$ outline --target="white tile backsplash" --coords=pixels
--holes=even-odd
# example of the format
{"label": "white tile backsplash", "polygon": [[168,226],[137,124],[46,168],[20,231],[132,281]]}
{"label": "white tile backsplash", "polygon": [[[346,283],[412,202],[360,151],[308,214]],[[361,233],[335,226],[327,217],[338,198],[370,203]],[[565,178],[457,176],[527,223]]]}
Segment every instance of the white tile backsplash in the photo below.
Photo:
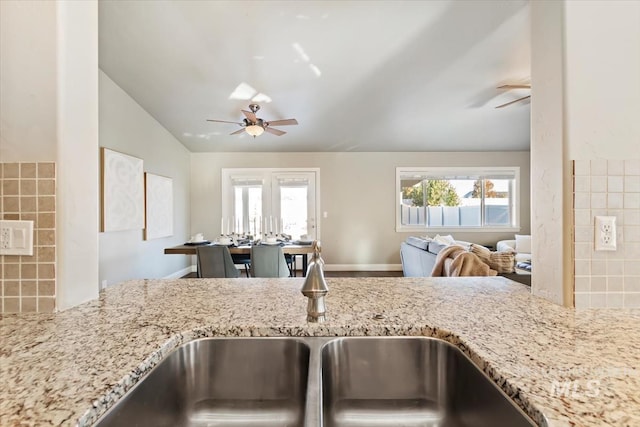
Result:
{"label": "white tile backsplash", "polygon": [[607,208],[607,193],[593,193],[592,191],[591,196],[591,208],[597,209],[600,208]]}
{"label": "white tile backsplash", "polygon": [[577,209],[574,211],[575,225],[578,226],[590,226],[593,224],[590,210],[588,209]]}
{"label": "white tile backsplash", "polygon": [[625,175],[636,175],[640,176],[640,159],[629,159],[624,161]]}
{"label": "white tile backsplash", "polygon": [[592,243],[593,239],[594,231],[592,226],[576,226],[574,232],[575,236],[574,237],[575,242],[588,243]]}
{"label": "white tile backsplash", "polygon": [[624,300],[624,294],[622,293],[614,293],[608,292],[607,295],[607,307],[610,308],[622,308],[624,304],[623,302]]}
{"label": "white tile backsplash", "polygon": [[575,280],[575,291],[578,292],[588,292],[591,290],[590,287],[591,278],[589,277],[576,277]]}
{"label": "white tile backsplash", "polygon": [[607,297],[607,293],[602,292],[604,293],[591,293],[591,307],[594,308],[605,308],[606,306]]}
{"label": "white tile backsplash", "polygon": [[608,185],[608,181],[606,176],[593,176],[595,177],[591,177],[591,186],[590,191],[593,193],[603,193],[607,192]]}
{"label": "white tile backsplash", "polygon": [[640,242],[640,226],[625,225],[623,229],[624,237],[624,241],[627,243],[636,243]]}
{"label": "white tile backsplash", "polygon": [[578,276],[590,276],[591,274],[591,268],[590,270],[591,261],[589,260],[575,260],[575,275]]}
{"label": "white tile backsplash", "polygon": [[[640,308],[640,159],[616,160],[595,159],[574,162],[573,239],[575,302],[576,308],[599,307],[617,308],[628,307]],[[593,222],[596,215],[615,216],[617,228],[617,249],[613,251],[595,251]]]}
{"label": "white tile backsplash", "polygon": [[590,259],[591,257],[592,246],[591,243],[581,242],[578,242],[574,243],[574,257],[576,260],[579,259]]}
{"label": "white tile backsplash", "polygon": [[627,209],[640,209],[640,193],[629,193],[625,192],[624,195],[624,208]]}
{"label": "white tile backsplash", "polygon": [[591,279],[591,291],[594,292],[606,292],[607,290],[607,278],[605,277],[600,277],[592,276]]}
{"label": "white tile backsplash", "polygon": [[636,277],[632,276],[629,276],[624,278],[624,291],[628,293],[631,292],[631,293],[636,292],[640,293],[640,276]]}
{"label": "white tile backsplash", "polygon": [[623,194],[621,193],[608,193],[607,196],[607,205],[608,209],[619,209],[623,208]]}
{"label": "white tile backsplash", "polygon": [[627,225],[640,225],[640,209],[637,210],[629,209],[624,212],[624,224]]}
{"label": "white tile backsplash", "polygon": [[588,176],[577,176],[575,177],[574,186],[574,191],[577,192],[589,192],[591,191],[590,182],[590,177]]}
{"label": "white tile backsplash", "polygon": [[574,198],[574,208],[577,209],[589,209],[590,207],[590,202],[591,194],[587,192],[582,192],[578,193],[575,193]]}
{"label": "white tile backsplash", "polygon": [[606,261],[607,267],[607,276],[611,277],[612,276],[623,276],[624,274],[624,264],[623,260],[610,259]]}
{"label": "white tile backsplash", "polygon": [[611,176],[616,175],[623,175],[624,173],[624,160],[608,160],[607,163],[607,175]]}
{"label": "white tile backsplash", "polygon": [[640,293],[625,293],[624,298],[624,307],[627,308],[640,308]]}
{"label": "white tile backsplash", "polygon": [[640,276],[640,263],[636,260],[625,260],[624,263],[624,267],[625,275],[628,276]]}
{"label": "white tile backsplash", "polygon": [[576,160],[574,163],[574,175],[577,176],[590,176],[590,161],[588,160]]}
{"label": "white tile backsplash", "polygon": [[607,278],[607,291],[610,292],[622,292],[625,290],[624,287],[624,278],[622,277],[611,276]]}
{"label": "white tile backsplash", "polygon": [[624,177],[622,176],[608,176],[607,179],[607,190],[609,193],[614,192],[620,192],[620,193],[624,191]]}
{"label": "white tile backsplash", "polygon": [[589,293],[576,293],[575,296],[575,307],[578,309],[585,308],[589,308],[591,307],[590,298],[591,294]]}
{"label": "white tile backsplash", "polygon": [[594,276],[607,276],[607,260],[592,260],[591,263],[591,275]]}
{"label": "white tile backsplash", "polygon": [[[640,175],[636,176],[624,176],[623,184],[624,186],[624,191],[629,192],[640,192]],[[588,177],[579,177],[581,181],[588,181]],[[589,191],[588,189],[581,191]]]}

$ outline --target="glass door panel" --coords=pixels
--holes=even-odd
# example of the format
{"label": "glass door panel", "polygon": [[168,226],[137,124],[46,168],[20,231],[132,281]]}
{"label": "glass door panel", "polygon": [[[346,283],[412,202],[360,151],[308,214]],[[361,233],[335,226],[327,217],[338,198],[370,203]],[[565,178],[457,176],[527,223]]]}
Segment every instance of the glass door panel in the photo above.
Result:
{"label": "glass door panel", "polygon": [[281,173],[273,175],[272,184],[272,195],[273,199],[272,206],[274,215],[278,220],[278,231],[291,235],[293,239],[300,239],[303,235],[308,239],[316,239],[315,216],[315,173],[309,172],[307,173]]}

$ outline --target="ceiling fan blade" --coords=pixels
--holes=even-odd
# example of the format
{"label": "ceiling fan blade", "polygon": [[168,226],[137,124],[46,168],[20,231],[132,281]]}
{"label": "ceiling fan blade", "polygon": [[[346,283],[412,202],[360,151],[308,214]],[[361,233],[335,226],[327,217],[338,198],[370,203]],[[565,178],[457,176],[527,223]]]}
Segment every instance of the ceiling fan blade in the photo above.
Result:
{"label": "ceiling fan blade", "polygon": [[251,123],[256,123],[257,121],[257,119],[255,113],[251,112],[252,111],[241,110],[242,112]]}
{"label": "ceiling fan blade", "polygon": [[283,119],[285,120],[281,120],[269,121],[268,124],[270,126],[274,126],[293,125],[298,125],[298,123],[296,119]]}
{"label": "ceiling fan blade", "polygon": [[208,119],[205,121],[215,122],[226,123],[230,123],[237,124],[241,125],[243,123],[237,122],[228,121],[220,120]]}
{"label": "ceiling fan blade", "polygon": [[531,95],[529,95],[512,101],[495,107],[496,109],[498,108],[502,108],[520,101],[527,99],[531,97]]}
{"label": "ceiling fan blade", "polygon": [[265,127],[264,129],[265,131],[278,136],[284,135],[286,132],[276,129],[269,127]]}
{"label": "ceiling fan blade", "polygon": [[508,85],[504,85],[498,86],[498,89],[530,89],[532,85],[528,84],[506,84]]}
{"label": "ceiling fan blade", "polygon": [[242,129],[235,131],[230,134],[231,135],[241,134],[241,133],[245,132],[245,128],[242,128]]}

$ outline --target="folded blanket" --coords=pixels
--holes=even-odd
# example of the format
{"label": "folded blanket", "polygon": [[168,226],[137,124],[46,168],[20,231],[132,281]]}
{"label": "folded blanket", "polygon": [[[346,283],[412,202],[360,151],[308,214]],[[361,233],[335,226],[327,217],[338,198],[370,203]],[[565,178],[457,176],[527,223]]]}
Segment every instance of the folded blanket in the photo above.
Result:
{"label": "folded blanket", "polygon": [[[451,245],[441,250],[438,254],[431,275],[433,277],[449,277],[472,276],[496,276],[497,272],[492,269],[473,253],[467,251],[463,246]],[[450,257],[451,261],[447,262]]]}

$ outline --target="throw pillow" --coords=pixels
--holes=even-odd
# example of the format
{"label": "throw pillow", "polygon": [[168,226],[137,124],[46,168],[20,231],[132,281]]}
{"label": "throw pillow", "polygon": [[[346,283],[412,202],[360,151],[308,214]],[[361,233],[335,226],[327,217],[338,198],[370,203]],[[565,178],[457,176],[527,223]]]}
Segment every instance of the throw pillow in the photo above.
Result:
{"label": "throw pillow", "polygon": [[450,235],[441,236],[438,234],[432,239],[437,243],[443,245],[452,245],[456,243],[455,239]]}
{"label": "throw pillow", "polygon": [[508,251],[502,252],[491,252],[489,266],[493,269],[500,273],[513,273],[515,270],[514,266],[515,262],[515,253]]}
{"label": "throw pillow", "polygon": [[473,243],[469,245],[469,251],[473,253],[484,262],[488,265],[489,263],[491,252],[489,249],[481,245],[475,244]]}
{"label": "throw pillow", "polygon": [[529,235],[515,235],[516,242],[516,246],[515,248],[516,252],[521,253],[531,253],[531,236]]}
{"label": "throw pillow", "polygon": [[515,257],[515,253],[511,251],[492,252],[486,247],[476,244],[470,244],[469,251],[473,253],[491,268],[499,273],[510,273],[514,272]]}

